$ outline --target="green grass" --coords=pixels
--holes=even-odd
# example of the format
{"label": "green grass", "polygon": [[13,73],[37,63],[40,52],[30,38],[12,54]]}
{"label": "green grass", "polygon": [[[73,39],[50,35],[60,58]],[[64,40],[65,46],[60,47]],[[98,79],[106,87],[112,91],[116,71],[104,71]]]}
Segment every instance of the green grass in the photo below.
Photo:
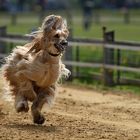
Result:
{"label": "green grass", "polygon": [[[82,23],[82,16],[80,13],[80,11],[74,11],[73,14],[73,32],[74,36],[90,38],[98,38],[102,39],[102,27],[105,26],[106,26],[108,30],[115,30],[115,39],[118,40],[138,41],[140,41],[140,20],[139,18],[140,14],[140,10],[138,11],[133,10],[131,15],[132,15],[130,24],[124,24],[123,21],[123,15],[121,11],[117,12],[118,11],[113,11],[101,10],[100,12],[101,18],[101,22],[100,24],[96,24],[95,21],[95,17],[93,17],[93,23],[91,29],[88,31],[83,30]],[[39,27],[39,17],[37,12],[35,13],[22,13],[17,15],[17,25],[15,26],[11,25],[11,15],[10,15],[6,13],[0,13],[0,26],[3,25],[7,25],[8,27],[8,32],[13,33],[25,34],[30,32],[31,30]],[[53,11],[45,13],[47,14],[45,15],[54,14],[59,14],[67,18],[69,22],[69,19],[65,13],[65,12],[56,11],[52,12]],[[68,24],[70,27],[69,23]],[[76,16],[75,14],[76,12]]]}
{"label": "green grass", "polygon": [[93,23],[91,29],[89,31],[85,31],[83,30],[81,22],[79,23],[75,23],[74,26],[74,36],[84,37],[91,38],[97,38],[102,39],[102,27],[105,26],[106,26],[108,30],[114,30],[115,32],[115,40],[119,40],[132,41],[140,41],[140,23],[132,23],[128,24],[120,23],[108,23],[108,22],[106,23],[104,22],[100,24],[97,24]]}
{"label": "green grass", "polygon": [[91,80],[93,81],[89,81],[82,79],[83,80],[78,79],[74,79],[70,84],[81,87],[85,87],[91,89],[95,89],[93,90],[99,91],[105,93],[111,92],[112,93],[117,93],[115,92],[119,93],[117,92],[124,93],[131,93],[139,96],[140,94],[140,88],[139,86],[129,85],[123,85],[123,86],[121,85],[117,86],[119,85],[111,87],[107,87],[100,83],[100,82],[95,81]]}

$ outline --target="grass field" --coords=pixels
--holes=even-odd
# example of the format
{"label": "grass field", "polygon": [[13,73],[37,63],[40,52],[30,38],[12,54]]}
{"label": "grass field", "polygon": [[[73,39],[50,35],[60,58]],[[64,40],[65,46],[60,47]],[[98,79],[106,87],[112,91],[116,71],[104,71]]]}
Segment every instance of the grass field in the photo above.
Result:
{"label": "grass field", "polygon": [[[123,40],[136,41],[140,41],[140,17],[140,11],[132,11],[131,13],[130,24],[124,24],[123,19],[123,15],[121,11],[117,12],[118,11],[100,11],[100,23],[98,24],[95,23],[95,16],[93,16],[93,23],[91,29],[88,31],[84,31],[82,25],[82,16],[79,11],[74,11],[72,15],[73,15],[72,18],[73,28],[72,26],[73,31],[73,35],[77,37],[77,36],[81,37],[92,38],[102,38],[102,27],[105,26],[110,30],[115,30],[116,40]],[[39,18],[38,13],[22,13],[17,15],[17,25],[15,26],[11,25],[11,15],[6,13],[1,13],[0,16],[0,26],[3,25],[7,25],[8,27],[8,32],[15,33],[25,34],[39,27]],[[46,15],[53,14],[59,14],[67,18],[69,22],[69,16],[68,18],[66,14],[63,14],[66,12],[59,12],[53,11],[55,12],[47,12]],[[69,24],[68,22],[68,26],[70,26]],[[76,12],[76,16],[75,14]]]}

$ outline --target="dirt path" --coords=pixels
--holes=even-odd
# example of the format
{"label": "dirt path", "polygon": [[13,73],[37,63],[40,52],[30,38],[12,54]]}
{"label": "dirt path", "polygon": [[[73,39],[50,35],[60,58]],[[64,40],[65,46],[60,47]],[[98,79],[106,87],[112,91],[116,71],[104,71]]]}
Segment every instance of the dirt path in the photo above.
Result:
{"label": "dirt path", "polygon": [[16,114],[12,106],[12,104],[8,103],[6,104],[1,100],[0,123],[0,140],[28,140],[26,139],[35,140],[63,140],[61,139],[70,140],[140,140],[140,99],[127,94],[126,95],[114,94],[114,95],[110,93],[106,94],[98,93],[92,90],[80,89],[73,88],[68,87],[60,88],[59,94],[52,109],[45,113],[46,121],[43,126],[39,125],[34,125],[32,122],[30,113],[24,114]]}

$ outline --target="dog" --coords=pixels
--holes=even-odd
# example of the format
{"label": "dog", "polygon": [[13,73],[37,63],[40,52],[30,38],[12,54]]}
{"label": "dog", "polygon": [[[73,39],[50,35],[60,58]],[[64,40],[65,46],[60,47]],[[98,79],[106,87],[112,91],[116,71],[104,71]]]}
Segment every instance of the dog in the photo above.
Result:
{"label": "dog", "polygon": [[57,87],[59,80],[63,77],[67,77],[70,75],[70,71],[66,68],[61,59],[65,49],[69,45],[67,40],[69,33],[65,20],[61,16],[55,15],[50,15],[45,18],[41,26],[38,31],[33,32],[28,35],[33,36],[33,40],[23,46],[17,46],[7,58],[6,56],[6,63],[2,67],[2,72],[4,77],[9,84],[10,92],[13,96],[15,101],[14,105],[17,112],[28,112],[29,108],[28,102],[31,101],[32,103],[31,107],[31,111],[33,118],[33,122],[37,124],[43,124],[45,120],[44,116],[42,115],[41,110],[44,104],[47,103],[48,105],[52,104],[57,92]]}

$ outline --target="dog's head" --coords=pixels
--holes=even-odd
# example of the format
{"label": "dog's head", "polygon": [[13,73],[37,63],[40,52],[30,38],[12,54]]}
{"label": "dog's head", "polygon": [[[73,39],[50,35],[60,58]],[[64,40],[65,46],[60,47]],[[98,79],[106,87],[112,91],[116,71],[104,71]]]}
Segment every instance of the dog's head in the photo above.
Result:
{"label": "dog's head", "polygon": [[56,56],[60,55],[65,49],[68,45],[68,43],[67,38],[69,33],[67,27],[66,23],[62,18],[61,16],[51,15],[49,16],[47,16],[44,20],[41,27],[40,27],[39,31],[35,32],[35,35],[37,32],[37,35],[35,36],[41,35],[42,43],[40,44],[43,44],[43,48],[47,50],[49,54]]}

